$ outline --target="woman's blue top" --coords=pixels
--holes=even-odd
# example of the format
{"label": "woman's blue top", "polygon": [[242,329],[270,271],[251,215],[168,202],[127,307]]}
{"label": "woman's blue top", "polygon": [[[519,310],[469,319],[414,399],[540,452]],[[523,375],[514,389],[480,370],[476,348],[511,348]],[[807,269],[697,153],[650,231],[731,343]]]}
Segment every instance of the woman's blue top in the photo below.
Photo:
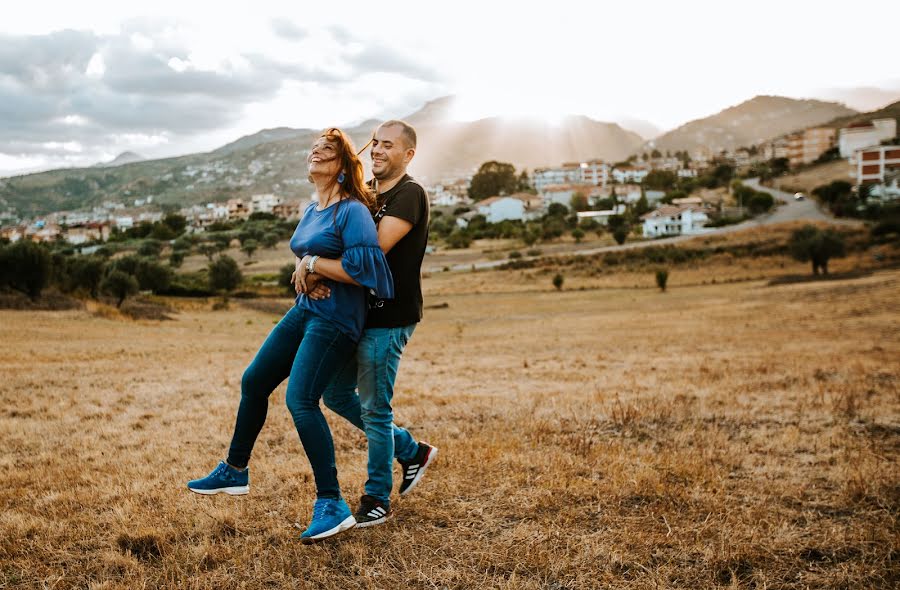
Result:
{"label": "woman's blue top", "polygon": [[315,301],[301,293],[296,300],[297,305],[335,323],[342,332],[358,342],[364,326],[367,310],[367,295],[370,290],[379,298],[393,299],[393,279],[386,259],[378,243],[377,231],[371,213],[363,203],[352,199],[345,199],[319,211],[314,202],[307,207],[290,241],[290,248],[297,257],[302,258],[306,255],[317,255],[324,258],[341,259],[344,271],[363,287],[332,280],[323,279],[331,290],[331,297]]}

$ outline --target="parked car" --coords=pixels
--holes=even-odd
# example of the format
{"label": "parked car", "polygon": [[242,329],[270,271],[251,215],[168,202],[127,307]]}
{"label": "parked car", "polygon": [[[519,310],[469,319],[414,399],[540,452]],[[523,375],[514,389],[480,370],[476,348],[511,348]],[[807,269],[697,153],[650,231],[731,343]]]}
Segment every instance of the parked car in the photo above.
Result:
{"label": "parked car", "polygon": [[798,192],[794,194],[794,200],[800,201],[805,199],[805,197],[804,193],[800,192]]}

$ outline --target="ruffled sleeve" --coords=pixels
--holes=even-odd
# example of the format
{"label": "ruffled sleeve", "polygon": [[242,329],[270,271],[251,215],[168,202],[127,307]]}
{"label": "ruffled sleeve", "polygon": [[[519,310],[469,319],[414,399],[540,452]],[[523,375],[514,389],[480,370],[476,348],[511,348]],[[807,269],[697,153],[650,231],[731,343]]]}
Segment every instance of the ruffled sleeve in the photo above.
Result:
{"label": "ruffled sleeve", "polygon": [[342,266],[345,272],[358,283],[372,291],[375,296],[381,299],[390,299],[394,298],[393,278],[387,260],[378,243],[377,231],[369,210],[361,203],[352,200],[346,210],[346,215],[342,221],[341,236],[344,248],[342,256]]}
{"label": "ruffled sleeve", "polygon": [[342,257],[342,266],[346,273],[358,283],[372,291],[375,296],[381,299],[392,299],[394,295],[393,280],[387,261],[380,247],[368,245],[359,245],[345,250]]}

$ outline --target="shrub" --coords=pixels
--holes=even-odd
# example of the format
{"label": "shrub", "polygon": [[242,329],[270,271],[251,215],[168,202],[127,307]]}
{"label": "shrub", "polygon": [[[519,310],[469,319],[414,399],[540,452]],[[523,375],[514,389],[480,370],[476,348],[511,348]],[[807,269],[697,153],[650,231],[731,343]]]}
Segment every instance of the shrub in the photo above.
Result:
{"label": "shrub", "polygon": [[620,225],[613,230],[613,237],[617,243],[620,245],[624,244],[627,238],[628,234],[628,228],[624,225]]}
{"label": "shrub", "polygon": [[522,257],[522,256],[521,252],[517,251],[512,251],[508,254],[509,259],[517,259]]}
{"label": "shrub", "polygon": [[576,243],[580,243],[584,237],[585,236],[585,232],[579,228],[575,228],[571,233],[576,242]]}
{"label": "shrub", "polygon": [[447,243],[450,248],[467,248],[471,245],[472,239],[470,235],[464,230],[457,229],[447,237]]}
{"label": "shrub", "polygon": [[136,253],[141,256],[158,258],[162,250],[162,244],[160,241],[153,239],[149,239],[142,242]]}
{"label": "shrub", "polygon": [[557,273],[553,278],[552,281],[553,286],[558,290],[561,290],[564,282],[564,278],[562,274]]}
{"label": "shrub", "polygon": [[665,292],[669,273],[666,269],[661,269],[656,272],[655,276],[657,285],[661,291]]}
{"label": "shrub", "polygon": [[277,281],[279,286],[283,286],[289,295],[296,295],[296,290],[291,280],[292,277],[295,270],[295,264],[286,264],[280,268]]}

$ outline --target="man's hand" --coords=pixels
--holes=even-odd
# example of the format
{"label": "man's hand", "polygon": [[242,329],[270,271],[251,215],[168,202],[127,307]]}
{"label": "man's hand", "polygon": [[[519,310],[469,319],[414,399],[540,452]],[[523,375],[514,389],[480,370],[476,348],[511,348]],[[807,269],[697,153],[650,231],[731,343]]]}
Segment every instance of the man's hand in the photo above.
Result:
{"label": "man's hand", "polygon": [[[307,294],[310,299],[317,301],[329,298],[331,294],[331,290],[320,277],[319,275],[311,275],[307,277],[307,286],[309,287],[309,291]],[[311,284],[311,279],[317,279],[314,285]]]}

